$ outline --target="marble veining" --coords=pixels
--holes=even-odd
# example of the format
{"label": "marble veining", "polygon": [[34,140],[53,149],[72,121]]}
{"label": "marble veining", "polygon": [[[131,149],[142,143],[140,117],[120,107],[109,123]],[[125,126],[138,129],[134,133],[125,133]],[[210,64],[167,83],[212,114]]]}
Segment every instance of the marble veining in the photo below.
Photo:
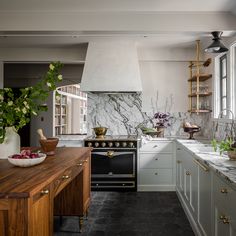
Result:
{"label": "marble veining", "polygon": [[231,186],[233,188],[236,190],[236,161],[229,160],[229,159],[226,155],[222,155],[222,156],[217,152],[205,152],[197,151],[196,148],[195,144],[198,144],[200,148],[201,147],[201,143],[195,140],[192,142],[186,142],[186,140],[182,140],[178,139],[177,141],[181,144],[196,156],[202,160],[204,164],[208,166],[214,171],[228,182]]}
{"label": "marble veining", "polygon": [[107,135],[122,135],[126,134],[129,135],[136,134],[140,135],[141,133],[140,126],[152,127],[155,125],[152,118],[155,112],[160,111],[170,112],[172,117],[171,122],[171,126],[165,129],[165,136],[180,136],[185,134],[182,127],[184,121],[188,121],[195,124],[199,125],[201,127],[201,131],[196,135],[208,137],[212,132],[210,123],[210,115],[208,114],[201,115],[191,114],[187,112],[171,112],[173,99],[170,94],[170,97],[163,106],[163,110],[159,110],[160,106],[156,100],[150,97],[150,102],[152,103],[153,111],[147,112],[142,111],[142,94],[106,94],[102,93],[98,94],[92,94],[88,94],[88,135],[93,134],[92,128],[98,126],[103,126],[108,127]]}

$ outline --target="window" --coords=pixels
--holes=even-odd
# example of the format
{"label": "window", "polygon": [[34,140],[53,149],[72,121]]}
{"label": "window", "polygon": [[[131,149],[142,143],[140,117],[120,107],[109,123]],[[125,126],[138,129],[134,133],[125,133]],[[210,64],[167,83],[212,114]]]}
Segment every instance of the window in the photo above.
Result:
{"label": "window", "polygon": [[220,91],[219,96],[220,94],[220,112],[221,110],[224,116],[228,113],[227,112],[226,110],[228,106],[227,105],[227,58],[226,54],[220,57],[220,70],[219,87]]}

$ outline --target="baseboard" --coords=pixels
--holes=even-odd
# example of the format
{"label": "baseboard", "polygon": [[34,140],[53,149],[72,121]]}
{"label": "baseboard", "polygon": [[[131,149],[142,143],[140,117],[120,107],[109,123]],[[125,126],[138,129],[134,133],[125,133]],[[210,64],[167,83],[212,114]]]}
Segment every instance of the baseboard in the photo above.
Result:
{"label": "baseboard", "polygon": [[138,185],[138,191],[176,191],[175,189],[175,185]]}
{"label": "baseboard", "polygon": [[189,221],[193,231],[196,236],[202,236],[200,229],[199,229],[197,224],[189,210],[186,204],[181,195],[178,191],[178,189],[176,189],[176,192],[180,202],[185,213]]}

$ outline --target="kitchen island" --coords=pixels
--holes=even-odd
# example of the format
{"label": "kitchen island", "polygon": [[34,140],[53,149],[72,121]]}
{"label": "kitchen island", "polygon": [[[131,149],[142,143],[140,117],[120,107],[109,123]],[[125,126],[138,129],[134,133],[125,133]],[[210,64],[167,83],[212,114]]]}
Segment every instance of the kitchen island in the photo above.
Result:
{"label": "kitchen island", "polygon": [[53,235],[53,215],[70,215],[79,216],[80,226],[80,231],[82,224],[82,218],[87,212],[90,201],[90,161],[92,148],[57,148],[55,156],[48,156],[44,162],[39,165],[26,168],[17,167],[12,165],[6,160],[0,160],[0,235],[35,236],[42,236]]}

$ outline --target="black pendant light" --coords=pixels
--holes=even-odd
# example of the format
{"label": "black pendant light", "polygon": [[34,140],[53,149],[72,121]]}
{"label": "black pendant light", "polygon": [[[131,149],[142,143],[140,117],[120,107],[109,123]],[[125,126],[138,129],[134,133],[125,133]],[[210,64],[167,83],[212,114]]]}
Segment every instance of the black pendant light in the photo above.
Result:
{"label": "black pendant light", "polygon": [[228,51],[228,49],[222,44],[220,40],[221,40],[221,36],[223,32],[219,31],[213,31],[215,32],[211,32],[211,33],[213,37],[212,41],[213,40],[212,44],[205,49],[205,52],[212,53],[220,53]]}

